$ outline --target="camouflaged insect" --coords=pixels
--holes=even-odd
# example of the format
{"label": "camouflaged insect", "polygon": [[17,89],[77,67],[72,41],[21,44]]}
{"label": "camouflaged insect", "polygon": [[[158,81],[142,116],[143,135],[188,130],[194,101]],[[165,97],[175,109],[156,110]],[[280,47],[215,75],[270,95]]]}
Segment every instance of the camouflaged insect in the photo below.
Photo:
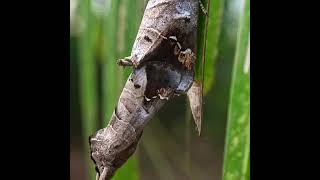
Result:
{"label": "camouflaged insect", "polygon": [[199,6],[199,0],[150,0],[147,4],[141,24],[130,56],[118,61],[118,65],[129,66],[133,66],[133,71],[126,83],[120,96],[118,103],[106,128],[100,130],[94,135],[89,138],[91,153],[91,158],[95,162],[97,174],[97,179],[102,180],[111,179],[117,169],[121,167],[134,152],[141,137],[145,126],[148,122],[165,103],[174,95],[186,94],[192,85],[194,80],[194,70],[197,36],[197,25]]}

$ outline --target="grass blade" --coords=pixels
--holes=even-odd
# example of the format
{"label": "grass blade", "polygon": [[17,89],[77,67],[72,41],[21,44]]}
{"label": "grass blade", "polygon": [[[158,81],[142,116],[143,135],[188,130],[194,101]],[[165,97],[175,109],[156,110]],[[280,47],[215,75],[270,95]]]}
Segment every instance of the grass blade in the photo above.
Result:
{"label": "grass blade", "polygon": [[102,124],[104,128],[108,123],[117,102],[119,91],[119,83],[117,83],[118,78],[117,73],[118,68],[116,63],[117,41],[117,27],[118,17],[119,1],[113,0],[110,4],[109,13],[108,11],[103,25],[104,29],[105,45],[105,58],[102,65],[102,90],[103,94],[102,101],[102,109],[105,113],[103,117]]}
{"label": "grass blade", "polygon": [[[224,0],[216,0],[211,2],[210,0],[201,0],[205,7],[208,7],[208,12],[207,19],[204,13],[200,9],[199,16],[199,20],[198,43],[197,53],[196,72],[196,80],[201,81],[203,80],[203,94],[206,95],[213,85],[215,71],[214,70],[214,66],[218,52],[218,44],[221,28],[221,24],[222,16],[224,5]],[[203,67],[201,66],[204,62]]]}
{"label": "grass blade", "polygon": [[89,179],[95,179],[94,165],[89,157],[90,149],[89,151],[88,140],[89,136],[93,134],[96,129],[97,123],[97,106],[96,83],[95,65],[94,53],[95,49],[94,46],[95,42],[94,33],[96,26],[92,16],[91,11],[90,4],[88,0],[83,0],[80,4],[80,8],[83,21],[85,26],[83,31],[80,36],[80,57],[79,61],[80,93],[81,101],[80,99],[81,110],[81,114],[83,122],[83,134],[84,152],[87,156],[86,155],[86,160],[88,167]]}
{"label": "grass blade", "polygon": [[214,69],[214,64],[215,64],[218,52],[218,44],[220,35],[222,15],[224,6],[224,0],[215,0],[210,3],[210,11],[208,17],[208,18],[207,39],[206,37],[207,43],[205,56],[204,75],[204,85],[203,90],[204,95],[206,95],[213,86],[215,72]]}
{"label": "grass blade", "polygon": [[249,47],[250,11],[250,0],[243,0],[240,22],[237,39],[237,44],[233,70],[233,74],[229,106],[226,140],[224,164],[223,180],[239,180],[250,179],[249,171],[250,173],[250,165],[249,161],[250,153],[250,82],[249,70],[247,64],[249,64]]}

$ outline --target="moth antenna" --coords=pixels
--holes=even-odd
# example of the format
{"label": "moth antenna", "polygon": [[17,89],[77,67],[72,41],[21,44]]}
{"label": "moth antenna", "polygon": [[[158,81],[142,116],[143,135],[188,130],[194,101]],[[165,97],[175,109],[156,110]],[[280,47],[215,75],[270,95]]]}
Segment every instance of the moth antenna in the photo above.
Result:
{"label": "moth antenna", "polygon": [[202,0],[198,0],[199,2],[200,7],[203,13],[207,16],[208,16],[208,12],[205,8],[202,2],[200,1]]}

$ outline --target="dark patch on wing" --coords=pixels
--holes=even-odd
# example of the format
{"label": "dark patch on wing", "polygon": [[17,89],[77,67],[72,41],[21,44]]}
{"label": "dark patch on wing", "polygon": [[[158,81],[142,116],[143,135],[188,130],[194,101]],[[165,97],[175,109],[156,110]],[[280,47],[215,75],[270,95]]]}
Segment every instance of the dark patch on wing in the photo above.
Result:
{"label": "dark patch on wing", "polygon": [[152,43],[152,40],[148,37],[150,36],[145,35],[144,38],[146,41]]}
{"label": "dark patch on wing", "polygon": [[142,86],[138,84],[134,84],[134,86],[136,89],[141,87]]}

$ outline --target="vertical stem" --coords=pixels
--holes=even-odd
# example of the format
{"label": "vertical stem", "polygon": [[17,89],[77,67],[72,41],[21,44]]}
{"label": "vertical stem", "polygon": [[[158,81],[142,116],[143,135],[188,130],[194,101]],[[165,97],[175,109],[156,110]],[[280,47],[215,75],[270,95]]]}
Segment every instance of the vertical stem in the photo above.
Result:
{"label": "vertical stem", "polygon": [[243,70],[246,65],[246,59],[249,46],[250,22],[250,0],[242,0],[242,8],[240,14],[240,20],[237,36],[237,40],[236,51],[233,68],[232,81],[230,96],[226,137],[224,161],[223,168],[223,180],[229,180],[238,179],[242,180],[247,179],[250,177],[248,173],[250,168],[249,166],[250,152],[250,76],[248,72]]}

